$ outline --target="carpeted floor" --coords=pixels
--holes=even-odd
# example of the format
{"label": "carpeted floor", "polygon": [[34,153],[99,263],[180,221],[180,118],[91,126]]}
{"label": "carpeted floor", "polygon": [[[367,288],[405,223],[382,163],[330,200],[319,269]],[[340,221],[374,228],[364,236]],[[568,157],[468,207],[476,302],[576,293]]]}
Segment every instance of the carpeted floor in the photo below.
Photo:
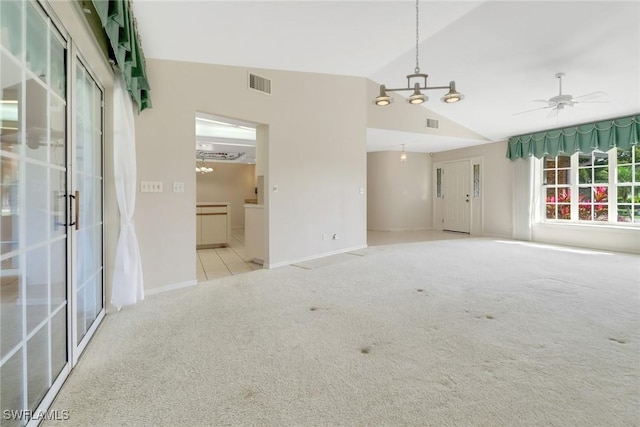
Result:
{"label": "carpeted floor", "polygon": [[335,425],[390,426],[413,425],[446,426],[640,426],[640,257],[486,239],[463,239],[377,247],[338,256],[335,263],[324,260],[270,270],[260,270],[146,298],[143,303],[107,317],[51,408],[69,411],[69,421],[47,422],[45,426],[158,426],[261,425],[280,426]]}

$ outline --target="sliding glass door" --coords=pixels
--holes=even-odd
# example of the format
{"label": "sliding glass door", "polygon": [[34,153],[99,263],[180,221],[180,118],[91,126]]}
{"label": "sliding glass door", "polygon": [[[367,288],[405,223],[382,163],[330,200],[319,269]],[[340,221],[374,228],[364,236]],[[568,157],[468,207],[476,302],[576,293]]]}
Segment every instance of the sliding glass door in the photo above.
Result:
{"label": "sliding glass door", "polygon": [[74,194],[78,217],[73,229],[77,230],[74,243],[76,265],[75,272],[75,309],[74,324],[76,345],[84,348],[85,338],[104,308],[103,297],[103,220],[102,115],[103,93],[82,62],[76,60],[74,83],[75,139],[74,150]]}
{"label": "sliding glass door", "polygon": [[76,55],[73,45],[63,35],[37,2],[1,0],[0,6],[0,350],[0,426],[22,426],[32,421],[36,410],[51,399],[77,359],[104,312],[102,229],[102,92]]}

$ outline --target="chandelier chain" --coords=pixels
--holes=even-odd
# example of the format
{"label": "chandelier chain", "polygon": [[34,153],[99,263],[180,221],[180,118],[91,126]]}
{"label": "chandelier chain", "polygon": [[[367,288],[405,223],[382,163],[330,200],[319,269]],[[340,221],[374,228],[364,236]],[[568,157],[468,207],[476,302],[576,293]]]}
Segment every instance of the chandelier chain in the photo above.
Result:
{"label": "chandelier chain", "polygon": [[419,0],[416,0],[416,62],[415,73],[418,74],[420,73],[419,60]]}

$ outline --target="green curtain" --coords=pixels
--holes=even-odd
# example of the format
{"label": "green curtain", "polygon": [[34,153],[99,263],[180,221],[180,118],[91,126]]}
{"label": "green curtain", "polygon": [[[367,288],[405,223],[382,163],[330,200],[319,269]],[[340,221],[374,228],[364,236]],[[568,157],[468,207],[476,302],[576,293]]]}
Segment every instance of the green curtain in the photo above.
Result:
{"label": "green curtain", "polygon": [[541,158],[547,155],[554,157],[561,153],[570,155],[578,151],[582,153],[590,153],[595,150],[607,151],[615,147],[623,149],[628,149],[638,144],[640,137],[640,114],[627,117],[619,118],[546,131],[511,137],[508,142],[507,152],[506,156],[512,160],[533,156],[537,158]]}
{"label": "green curtain", "polygon": [[151,107],[150,90],[146,72],[144,55],[142,51],[130,0],[91,0],[94,6],[110,44],[109,56],[116,64],[122,73],[127,89],[133,100],[137,103],[139,112]]}

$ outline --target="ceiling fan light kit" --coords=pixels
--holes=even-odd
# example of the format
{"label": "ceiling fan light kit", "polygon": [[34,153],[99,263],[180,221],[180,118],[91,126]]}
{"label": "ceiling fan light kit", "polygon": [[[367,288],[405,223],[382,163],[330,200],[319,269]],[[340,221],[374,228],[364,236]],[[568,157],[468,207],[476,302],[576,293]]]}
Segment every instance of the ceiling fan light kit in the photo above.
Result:
{"label": "ceiling fan light kit", "polygon": [[[419,65],[419,0],[416,0],[416,66],[413,74],[407,75],[407,88],[388,88],[384,85],[380,85],[380,94],[375,98],[374,103],[379,106],[387,106],[394,100],[388,94],[388,92],[413,91],[413,94],[407,98],[407,102],[411,104],[418,105],[427,101],[429,97],[421,92],[427,90],[448,89],[448,93],[441,98],[441,101],[447,103],[455,103],[462,100],[465,97],[455,89],[455,82],[452,80],[448,86],[435,86],[429,87],[427,83],[428,74],[421,73]],[[418,79],[423,81],[414,81]],[[412,79],[414,82],[412,85]]]}

